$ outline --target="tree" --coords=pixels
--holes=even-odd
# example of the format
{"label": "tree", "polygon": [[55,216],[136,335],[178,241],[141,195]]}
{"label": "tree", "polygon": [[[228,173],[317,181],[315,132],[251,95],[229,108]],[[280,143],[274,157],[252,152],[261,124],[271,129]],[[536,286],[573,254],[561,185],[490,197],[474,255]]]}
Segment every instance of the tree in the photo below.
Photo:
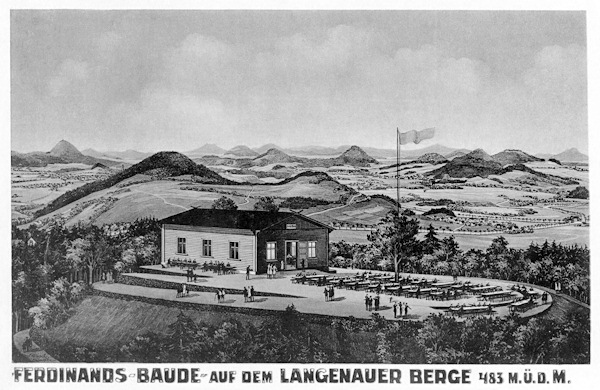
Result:
{"label": "tree", "polygon": [[273,197],[267,197],[260,197],[258,201],[256,202],[254,206],[254,210],[258,211],[262,211],[277,212],[279,209],[279,207],[275,202]]}
{"label": "tree", "polygon": [[67,259],[71,261],[76,267],[86,267],[89,273],[88,284],[92,285],[93,279],[93,270],[104,264],[108,256],[111,247],[103,236],[97,236],[90,234],[83,238],[78,238],[71,242],[71,243],[67,250]]}
{"label": "tree", "polygon": [[423,242],[423,249],[424,253],[429,254],[431,254],[436,250],[440,248],[440,241],[437,237],[434,227],[433,227],[431,223],[428,228],[428,231],[425,236],[425,240]]}
{"label": "tree", "polygon": [[416,237],[418,233],[419,224],[417,220],[413,218],[409,218],[405,215],[399,216],[397,211],[393,210],[388,213],[384,219],[382,225],[374,232],[368,236],[368,240],[372,243],[373,248],[384,258],[394,259],[395,280],[398,281],[398,276],[400,268],[407,262],[409,258],[419,252],[420,248],[419,242]]}
{"label": "tree", "polygon": [[218,199],[214,201],[212,205],[212,209],[223,210],[237,210],[238,208],[234,201],[230,198],[223,196]]}
{"label": "tree", "polygon": [[154,264],[159,257],[159,249],[152,240],[148,240],[144,235],[131,240],[125,245],[125,249],[122,253],[121,260],[123,263],[123,268],[129,270],[143,265]]}
{"label": "tree", "polygon": [[168,349],[181,359],[182,363],[190,361],[191,347],[196,337],[196,333],[199,329],[197,324],[181,310],[177,317],[176,321],[169,325],[169,329],[173,333],[169,336],[168,345]]}

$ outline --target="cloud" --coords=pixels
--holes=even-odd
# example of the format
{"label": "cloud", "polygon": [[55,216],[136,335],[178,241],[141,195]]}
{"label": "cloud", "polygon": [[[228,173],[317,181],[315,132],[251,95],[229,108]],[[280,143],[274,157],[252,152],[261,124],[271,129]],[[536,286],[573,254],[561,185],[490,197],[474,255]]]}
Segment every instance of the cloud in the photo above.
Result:
{"label": "cloud", "polygon": [[236,47],[213,37],[197,34],[190,34],[174,48],[167,50],[163,58],[162,68],[157,82],[166,87],[204,95],[209,94],[222,96],[226,93],[233,93],[240,79],[245,65],[240,58],[241,54]]}
{"label": "cloud", "polygon": [[155,150],[187,150],[207,142],[216,142],[224,137],[233,136],[236,125],[234,117],[228,109],[221,101],[209,98],[204,99],[194,95],[163,89],[149,89],[143,92],[139,100],[133,104],[122,104],[112,109],[107,120],[108,127],[113,129],[112,136],[121,137],[119,141],[129,145],[136,145],[142,149],[146,146]]}
{"label": "cloud", "polygon": [[169,149],[186,150],[210,141],[226,146],[242,143],[253,144],[276,142],[286,145],[317,143],[327,144],[354,143],[393,148],[394,128],[413,129],[435,126],[440,130],[434,141],[456,147],[481,147],[481,139],[498,148],[521,147],[522,142],[545,149],[556,145],[553,140],[540,140],[540,134],[559,136],[567,129],[586,139],[586,49],[576,45],[544,47],[531,55],[531,66],[515,77],[500,75],[481,59],[459,56],[433,44],[392,48],[388,38],[376,30],[340,25],[321,32],[283,36],[261,46],[259,51],[204,34],[188,34],[143,68],[148,72],[137,77],[135,73],[140,67],[137,60],[128,59],[124,38],[113,32],[106,32],[97,39],[100,54],[94,59],[63,61],[47,85],[50,97],[71,97],[71,103],[65,103],[65,120],[81,121],[98,96],[105,95],[98,107],[100,125],[106,133],[100,144],[114,142],[116,148],[143,145],[150,150]]}
{"label": "cloud", "polygon": [[97,48],[100,53],[105,53],[110,52],[119,47],[122,43],[124,39],[122,35],[116,32],[112,31],[108,31],[103,33],[98,37],[97,42]]}
{"label": "cloud", "polygon": [[79,61],[71,59],[67,59],[61,63],[55,74],[48,82],[48,89],[50,96],[56,97],[65,95],[71,93],[77,93],[77,87],[87,80],[90,75],[90,69],[88,63],[83,61]]}
{"label": "cloud", "polygon": [[526,71],[523,76],[523,83],[530,89],[532,99],[543,99],[548,103],[571,106],[575,104],[586,104],[586,85],[587,81],[586,72],[587,61],[585,48],[577,45],[571,45],[566,47],[552,46],[545,47],[534,56],[534,66]]}

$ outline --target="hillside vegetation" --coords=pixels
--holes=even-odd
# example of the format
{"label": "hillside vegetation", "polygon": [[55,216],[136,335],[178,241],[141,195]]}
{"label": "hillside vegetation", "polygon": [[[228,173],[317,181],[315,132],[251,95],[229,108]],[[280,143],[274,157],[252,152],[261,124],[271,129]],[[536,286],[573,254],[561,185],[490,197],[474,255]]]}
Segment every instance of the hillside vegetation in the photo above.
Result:
{"label": "hillside vegetation", "polygon": [[159,152],[128,168],[105,179],[86,184],[62,195],[37,212],[36,218],[47,214],[95,192],[106,189],[122,181],[139,174],[144,174],[150,176],[154,179],[165,179],[163,178],[185,175],[193,175],[196,182],[211,184],[227,184],[231,185],[236,183],[222,177],[213,171],[201,165],[195,163],[187,157],[177,152]]}

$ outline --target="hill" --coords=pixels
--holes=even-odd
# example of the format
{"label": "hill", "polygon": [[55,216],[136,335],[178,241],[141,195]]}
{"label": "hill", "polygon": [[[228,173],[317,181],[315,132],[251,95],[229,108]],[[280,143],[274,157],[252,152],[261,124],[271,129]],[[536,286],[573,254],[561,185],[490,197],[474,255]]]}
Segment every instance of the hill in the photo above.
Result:
{"label": "hill", "polygon": [[195,158],[193,161],[199,164],[207,166],[228,166],[235,167],[246,166],[250,166],[252,159],[248,158],[239,158],[225,157],[221,157],[214,155],[207,155],[199,158]]}
{"label": "hill", "polygon": [[101,163],[107,166],[113,166],[120,163],[109,159],[98,158],[84,155],[72,144],[65,140],[60,140],[48,153],[38,152],[34,152],[22,154],[20,153],[11,154],[11,165],[17,167],[41,167],[49,164],[62,163],[81,163],[93,166],[95,163]]}
{"label": "hill", "polygon": [[446,175],[456,178],[471,178],[476,176],[485,177],[492,174],[498,175],[503,173],[503,166],[481,149],[477,149],[463,156],[457,157],[450,161],[445,165],[428,173],[428,175],[432,176],[437,179],[441,179]]}
{"label": "hill", "polygon": [[436,153],[427,153],[423,155],[422,155],[416,159],[410,162],[413,163],[425,163],[434,164],[432,165],[440,164],[448,162],[449,161],[445,157],[440,154]]}
{"label": "hill", "polygon": [[424,148],[413,150],[409,150],[401,149],[401,159],[410,158],[417,158],[423,154],[432,153],[436,153],[445,156],[453,152],[459,151],[465,153],[465,154],[471,152],[466,149],[458,149],[449,147],[439,144],[433,144],[435,145],[428,146]]}
{"label": "hill", "polygon": [[265,153],[271,149],[277,149],[283,151],[284,149],[275,144],[271,143],[267,143],[269,144],[266,144],[256,148],[253,148],[254,151],[260,155]]}
{"label": "hill", "polygon": [[198,148],[185,153],[186,155],[191,156],[197,156],[216,155],[220,155],[225,154],[226,150],[220,147],[215,144],[206,144]]}
{"label": "hill", "polygon": [[[519,183],[529,185],[536,185],[542,182],[553,185],[564,185],[579,184],[576,180],[548,174],[536,171],[528,167],[521,163],[507,165],[505,166],[481,149],[477,149],[472,152],[464,156],[455,158],[443,166],[426,174],[432,176],[436,179],[442,179],[446,176],[452,178],[470,178],[477,177],[486,178],[490,175],[502,175],[511,172],[522,172],[523,174],[512,180]],[[511,157],[516,159],[523,158],[527,156],[535,158],[520,151],[500,155],[506,161]]]}
{"label": "hill", "polygon": [[80,159],[85,156],[73,145],[65,140],[61,140],[50,150],[49,154],[53,156],[62,158],[67,159]]}
{"label": "hill", "polygon": [[109,151],[104,153],[105,156],[109,158],[115,158],[125,160],[141,160],[148,157],[152,155],[152,153],[141,152],[131,149],[122,152],[116,151]]}
{"label": "hill", "polygon": [[553,156],[552,157],[562,162],[582,162],[590,160],[588,156],[580,152],[575,148],[571,148],[560,153]]}
{"label": "hill", "polygon": [[565,197],[569,198],[584,199],[589,199],[589,191],[586,187],[582,186],[578,186],[573,190]]}
{"label": "hill", "polygon": [[94,169],[110,169],[107,166],[101,163],[97,163],[93,165],[91,169],[93,170]]}
{"label": "hill", "polygon": [[276,163],[289,163],[302,162],[303,160],[299,158],[289,155],[280,150],[275,148],[272,148],[252,160],[252,165],[263,166]]}
{"label": "hill", "polygon": [[[269,184],[264,184],[264,186],[279,186],[283,187],[291,184],[297,187],[302,187],[306,188],[310,185],[317,186],[323,189],[329,189],[341,195],[346,194],[357,194],[357,191],[346,185],[340,183],[324,172],[312,171],[305,171],[297,175],[283,180],[277,183]],[[314,197],[318,198],[320,197],[313,194]],[[310,191],[306,191],[307,195]]]}
{"label": "hill", "polygon": [[69,162],[60,157],[53,156],[46,153],[40,152],[33,152],[24,154],[19,152],[11,151],[11,167],[44,167],[50,164],[62,163],[62,165]]}
{"label": "hill", "polygon": [[457,157],[460,157],[466,155],[468,152],[467,153],[461,150],[456,150],[454,151],[449,153],[445,155],[446,159],[451,160]]}
{"label": "hill", "polygon": [[36,218],[45,215],[86,196],[98,191],[109,188],[122,181],[137,175],[143,174],[155,179],[185,175],[193,175],[196,181],[201,183],[218,184],[236,184],[236,183],[226,179],[202,165],[198,165],[187,157],[177,152],[159,152],[128,168],[105,179],[86,184],[71,191],[67,192],[56,199],[35,214]]}
{"label": "hill", "polygon": [[225,156],[236,157],[254,157],[258,156],[258,153],[248,147],[244,145],[238,145],[231,149],[227,151],[226,150]]}
{"label": "hill", "polygon": [[514,164],[519,164],[529,162],[544,161],[541,158],[535,157],[520,150],[512,149],[507,149],[492,156],[493,159],[504,166]]}
{"label": "hill", "polygon": [[364,150],[357,146],[353,145],[339,156],[335,159],[346,165],[359,166],[367,166],[370,164],[376,164],[379,162],[367,154]]}

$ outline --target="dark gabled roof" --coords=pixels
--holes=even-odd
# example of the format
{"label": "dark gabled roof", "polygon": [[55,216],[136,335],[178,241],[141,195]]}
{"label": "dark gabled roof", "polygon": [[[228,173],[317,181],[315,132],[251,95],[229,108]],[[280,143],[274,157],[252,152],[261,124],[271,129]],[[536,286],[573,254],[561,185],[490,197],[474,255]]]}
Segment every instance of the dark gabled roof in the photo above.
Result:
{"label": "dark gabled roof", "polygon": [[319,226],[331,230],[335,230],[327,225],[306,216],[297,213],[287,212],[276,212],[245,210],[232,210],[202,209],[196,208],[172,216],[159,221],[162,224],[186,225],[195,226],[225,228],[249,230],[253,231],[262,230],[293,217],[297,217]]}

